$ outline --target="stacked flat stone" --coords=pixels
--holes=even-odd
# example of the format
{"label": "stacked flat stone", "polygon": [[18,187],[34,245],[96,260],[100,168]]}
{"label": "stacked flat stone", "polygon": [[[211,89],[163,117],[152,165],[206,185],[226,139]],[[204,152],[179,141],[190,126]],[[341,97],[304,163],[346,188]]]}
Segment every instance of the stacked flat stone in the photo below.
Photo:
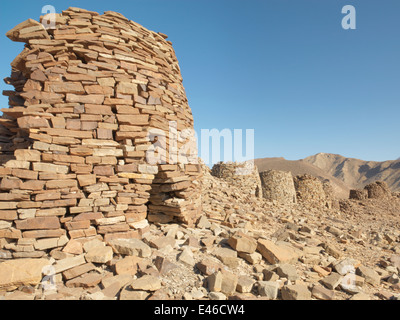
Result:
{"label": "stacked flat stone", "polygon": [[[43,256],[47,250],[63,246],[70,239],[86,240],[97,237],[107,241],[117,238],[137,238],[141,236],[140,228],[146,225],[146,218],[153,222],[176,221],[192,225],[202,208],[196,181],[200,173],[197,158],[197,150],[190,133],[193,128],[193,117],[186,97],[178,62],[171,43],[164,34],[152,32],[116,12],[98,13],[76,8],[70,8],[56,15],[56,27],[48,30],[39,22],[29,19],[7,33],[9,39],[27,44],[22,52],[12,63],[12,75],[4,81],[14,86],[15,90],[4,92],[9,98],[10,109],[1,109],[4,114],[0,121],[0,241],[4,250],[4,242],[14,258]],[[153,150],[160,161],[155,163],[147,161],[148,150]],[[163,139],[165,152],[159,145]]]}

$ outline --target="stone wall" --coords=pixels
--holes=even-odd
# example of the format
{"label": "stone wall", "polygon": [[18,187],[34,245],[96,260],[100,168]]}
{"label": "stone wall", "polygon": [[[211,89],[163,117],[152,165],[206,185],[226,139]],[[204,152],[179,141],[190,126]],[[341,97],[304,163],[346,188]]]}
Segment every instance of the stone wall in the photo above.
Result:
{"label": "stone wall", "polygon": [[280,203],[287,204],[292,204],[297,202],[296,193],[292,174],[289,172],[271,170],[260,172],[260,176],[262,185],[263,197],[268,201],[276,201]]}
{"label": "stone wall", "polygon": [[55,29],[45,29],[42,24],[31,19],[20,24],[6,34],[12,40],[26,43],[24,50],[11,64],[13,73],[5,81],[16,89],[4,92],[9,98],[10,108],[1,110],[4,114],[0,120],[0,248],[6,248],[14,258],[44,256],[47,251],[64,245],[70,239],[84,241],[96,237],[106,241],[117,238],[140,238],[140,228],[146,227],[146,218],[153,222],[175,221],[192,224],[200,213],[201,203],[196,181],[200,173],[193,131],[193,117],[186,97],[179,66],[174,50],[166,35],[153,32],[115,12],[98,13],[75,8],[70,8],[57,16]]}

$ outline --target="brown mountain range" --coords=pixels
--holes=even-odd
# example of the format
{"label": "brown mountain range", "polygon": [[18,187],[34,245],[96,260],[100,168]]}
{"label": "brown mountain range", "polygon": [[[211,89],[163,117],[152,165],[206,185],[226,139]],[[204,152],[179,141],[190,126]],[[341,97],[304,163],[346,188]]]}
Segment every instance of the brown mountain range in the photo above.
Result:
{"label": "brown mountain range", "polygon": [[393,160],[381,162],[371,161],[367,161],[351,158],[347,158],[340,155],[322,153],[306,158],[302,160],[319,168],[325,172],[339,179],[352,188],[362,188],[366,185],[378,181],[385,181],[393,192],[400,191],[400,160]]}
{"label": "brown mountain range", "polygon": [[255,163],[260,172],[270,170],[290,171],[293,176],[304,174],[309,174],[317,177],[323,180],[329,180],[332,185],[336,195],[339,198],[348,198],[350,189],[361,189],[366,185],[378,181],[385,181],[389,186],[393,192],[400,191],[400,160],[387,161],[383,162],[365,161],[357,159],[348,158],[338,155],[321,153],[301,160],[293,161],[287,160],[283,158],[272,158],[256,159]]}

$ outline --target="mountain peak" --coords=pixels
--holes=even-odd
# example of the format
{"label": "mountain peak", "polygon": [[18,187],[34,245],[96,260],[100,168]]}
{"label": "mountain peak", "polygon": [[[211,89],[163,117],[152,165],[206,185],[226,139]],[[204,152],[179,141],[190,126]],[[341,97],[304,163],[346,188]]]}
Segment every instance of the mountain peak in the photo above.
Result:
{"label": "mountain peak", "polygon": [[330,154],[321,153],[304,159],[303,161],[307,162],[321,169],[325,172],[339,179],[351,188],[359,189],[364,187],[366,185],[375,182],[379,180],[384,181],[389,185],[393,192],[400,190],[400,172],[397,161],[385,161],[381,162],[371,161],[367,161]]}

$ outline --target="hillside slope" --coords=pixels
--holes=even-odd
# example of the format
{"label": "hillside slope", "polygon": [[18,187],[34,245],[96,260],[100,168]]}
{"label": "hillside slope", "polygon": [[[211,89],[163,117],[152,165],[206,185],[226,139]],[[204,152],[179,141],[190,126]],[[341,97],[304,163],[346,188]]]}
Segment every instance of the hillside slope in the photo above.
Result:
{"label": "hillside slope", "polygon": [[360,159],[347,158],[340,155],[322,153],[303,159],[303,161],[314,166],[319,168],[328,174],[339,179],[351,188],[362,188],[366,185],[379,180],[381,181],[385,181],[393,192],[400,191],[400,160],[396,160],[380,162],[359,160]]}

